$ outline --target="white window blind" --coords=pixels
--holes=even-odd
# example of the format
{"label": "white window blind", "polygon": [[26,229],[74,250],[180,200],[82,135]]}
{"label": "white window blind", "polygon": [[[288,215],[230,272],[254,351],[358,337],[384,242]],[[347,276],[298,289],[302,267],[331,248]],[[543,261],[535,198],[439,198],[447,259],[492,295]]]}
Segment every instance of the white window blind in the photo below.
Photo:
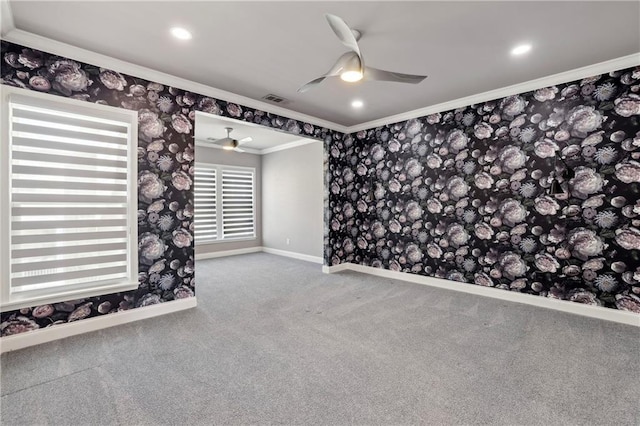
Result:
{"label": "white window blind", "polygon": [[247,171],[228,169],[222,168],[222,219],[223,233],[226,238],[234,238],[251,237],[255,235],[254,218],[254,175],[253,171]]}
{"label": "white window blind", "polygon": [[217,239],[217,188],[216,184],[217,180],[217,171],[215,167],[199,164],[197,163],[195,167],[195,237],[196,241],[201,242],[213,241]]}
{"label": "white window blind", "polygon": [[75,291],[96,294],[120,290],[123,285],[129,288],[137,281],[137,231],[135,231],[136,191],[131,173],[135,176],[135,148],[132,143],[132,116],[129,112],[117,119],[99,109],[89,108],[79,109],[75,103],[51,101],[27,96],[11,96],[9,103],[9,160],[6,166],[9,177],[8,204],[10,211],[9,236],[9,286],[3,292],[10,302],[38,300],[64,294],[63,300]]}
{"label": "white window blind", "polygon": [[195,170],[195,235],[197,244],[236,239],[247,239],[255,237],[255,170],[250,168],[233,167],[196,163]]}

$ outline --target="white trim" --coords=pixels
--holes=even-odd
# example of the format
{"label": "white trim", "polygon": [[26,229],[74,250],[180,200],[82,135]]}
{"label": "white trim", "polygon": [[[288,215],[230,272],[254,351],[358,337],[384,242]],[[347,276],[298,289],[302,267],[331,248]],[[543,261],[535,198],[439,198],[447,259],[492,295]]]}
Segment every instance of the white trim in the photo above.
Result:
{"label": "white trim", "polygon": [[258,239],[256,235],[252,237],[234,238],[233,238],[221,240],[207,240],[200,242],[196,241],[195,244],[197,246],[216,245],[219,244],[225,244],[238,242],[242,242],[255,241]]}
{"label": "white trim", "polygon": [[258,152],[262,155],[280,151],[293,148],[317,142],[321,142],[322,141],[311,139],[304,138],[288,143],[268,148],[263,149]]}
{"label": "white trim", "polygon": [[626,56],[540,78],[477,94],[406,112],[355,125],[348,128],[348,132],[353,133],[363,130],[367,130],[424,116],[493,100],[542,88],[578,80],[588,77],[640,65],[640,52]]}
{"label": "white trim", "polygon": [[315,256],[294,252],[277,249],[266,247],[262,247],[262,251],[266,253],[278,255],[297,259],[310,262],[319,264],[323,264],[323,258]]}
{"label": "white trim", "polygon": [[403,281],[472,294],[545,308],[610,321],[636,326],[640,327],[640,315],[630,312],[596,306],[585,305],[578,303],[515,292],[436,278],[361,265],[347,263],[323,268],[323,273],[333,273],[345,270],[349,270],[376,276]]}
{"label": "white trim", "polygon": [[262,247],[256,246],[257,247],[252,247],[240,249],[229,250],[212,252],[198,253],[196,251],[195,259],[200,260],[212,258],[216,258],[230,256],[260,252],[262,252]]}
{"label": "white trim", "polygon": [[[198,260],[223,257],[246,254],[259,252],[263,252],[276,255],[293,258],[318,264],[322,264],[324,258],[300,253],[282,250],[266,247],[257,246],[253,247],[240,249],[202,253],[196,253],[195,259]],[[324,269],[323,265],[323,272],[327,272]],[[332,272],[338,271],[336,269]]]}
{"label": "white trim", "polygon": [[0,86],[0,120],[1,126],[0,137],[2,141],[0,144],[0,305],[9,300],[11,295],[8,281],[10,277],[10,259],[11,253],[10,246],[11,236],[10,238],[11,220],[10,195],[9,196],[11,175],[10,164],[11,149],[9,143],[11,132],[11,118],[9,112],[10,110],[8,101],[10,94],[4,86]]}
{"label": "white trim", "polygon": [[136,281],[127,281],[127,282],[110,285],[80,289],[66,290],[62,287],[60,291],[54,292],[50,289],[42,294],[28,294],[21,297],[20,296],[6,297],[7,302],[0,305],[3,312],[41,305],[50,304],[71,300],[112,294],[125,291],[137,290],[140,284]]}
{"label": "white trim", "polygon": [[264,102],[239,95],[185,79],[104,55],[54,40],[32,33],[18,29],[13,29],[2,36],[4,40],[44,51],[93,65],[117,71],[135,77],[140,78],[196,93],[202,95],[256,109],[312,124],[346,133],[348,129],[344,126]]}
{"label": "white trim", "polygon": [[0,36],[5,37],[9,33],[15,30],[15,26],[12,13],[10,3],[9,5],[9,0],[0,0]]}
{"label": "white trim", "polygon": [[16,350],[72,336],[95,331],[127,323],[197,307],[196,297],[181,299],[118,312],[54,326],[0,338],[0,352],[2,353]]}
{"label": "white trim", "polygon": [[[338,131],[346,134],[353,133],[428,115],[505,97],[613,71],[640,65],[640,52],[622,57],[505,87],[390,116],[350,126],[342,125],[267,103],[191,81],[80,48],[18,29],[11,29],[2,35],[5,40],[90,64],[118,71],[123,73],[185,90],[268,112]],[[0,0],[0,4],[4,5],[8,1]]]}
{"label": "white trim", "polygon": [[[256,219],[257,201],[256,191],[257,187],[256,167],[230,165],[218,164],[196,161],[194,167],[208,167],[211,171],[215,171],[216,187],[215,185],[216,195],[216,215],[217,231],[216,240],[210,240],[200,243],[196,243],[196,245],[211,243],[222,243],[247,240],[253,240],[257,239],[257,217]],[[225,210],[223,204],[223,176],[225,171],[250,173],[252,178],[252,200],[253,216],[252,224],[254,229],[253,235],[240,237],[229,237],[225,238],[224,229],[224,214]],[[194,189],[194,198],[196,194],[196,189]],[[195,226],[198,226],[196,222]]]}
{"label": "white trim", "polygon": [[351,270],[350,266],[352,265],[348,263],[344,263],[342,264],[331,266],[323,265],[322,268],[322,272],[328,274],[340,272],[346,270]]}
{"label": "white trim", "polygon": [[[2,109],[2,139],[8,141],[0,146],[0,211],[2,218],[0,224],[0,295],[0,305],[3,311],[18,309],[43,304],[138,289],[138,271],[137,180],[137,138],[138,112],[112,106],[96,104],[10,86],[0,85],[0,109]],[[11,294],[9,283],[11,253],[10,246],[11,218],[10,210],[11,156],[11,103],[20,103],[46,109],[63,109],[67,113],[89,116],[102,120],[113,120],[126,125],[127,131],[127,216],[127,263],[128,261],[126,282],[119,281],[108,284],[78,288],[64,286]]]}

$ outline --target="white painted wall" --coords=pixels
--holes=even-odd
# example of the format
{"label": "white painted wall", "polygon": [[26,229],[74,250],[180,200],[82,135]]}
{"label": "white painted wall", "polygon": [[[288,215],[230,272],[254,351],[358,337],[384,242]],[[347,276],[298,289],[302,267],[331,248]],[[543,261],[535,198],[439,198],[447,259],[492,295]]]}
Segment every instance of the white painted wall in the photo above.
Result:
{"label": "white painted wall", "polygon": [[262,220],[263,228],[262,239],[264,247],[318,257],[323,257],[323,147],[321,142],[315,141],[308,144],[267,154],[262,156]]}

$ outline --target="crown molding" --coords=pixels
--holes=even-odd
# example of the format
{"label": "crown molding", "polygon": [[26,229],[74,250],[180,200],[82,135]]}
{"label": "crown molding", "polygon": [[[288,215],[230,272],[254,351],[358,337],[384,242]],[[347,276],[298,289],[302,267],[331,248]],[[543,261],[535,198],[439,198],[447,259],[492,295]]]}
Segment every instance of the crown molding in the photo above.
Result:
{"label": "crown molding", "polygon": [[0,36],[4,37],[9,33],[15,30],[15,26],[12,13],[10,3],[9,5],[9,0],[0,0]]}
{"label": "crown molding", "polygon": [[517,84],[461,98],[387,117],[355,125],[348,128],[348,133],[353,133],[383,126],[454,109],[497,99],[538,89],[581,79],[622,69],[640,65],[640,52],[630,55],[571,70]]}
{"label": "crown molding", "polygon": [[222,90],[124,61],[100,54],[18,29],[14,27],[8,0],[0,0],[0,12],[2,12],[2,39],[91,64],[115,70],[130,75],[233,103],[313,124],[347,134],[370,129],[471,105],[489,101],[546,87],[631,67],[640,65],[640,52],[618,58],[493,90],[488,91],[410,111],[350,126],[346,126]]}
{"label": "crown molding", "polygon": [[297,147],[313,143],[319,141],[312,139],[302,138],[302,139],[283,144],[268,148],[262,149],[260,152],[262,155],[280,151]]}
{"label": "crown molding", "polygon": [[[94,52],[15,28],[1,35],[4,40],[75,60],[113,70],[129,75],[196,93],[202,95],[275,114],[344,133],[348,131],[347,127],[325,120],[253,99],[175,76]],[[4,6],[7,0],[0,0]]]}

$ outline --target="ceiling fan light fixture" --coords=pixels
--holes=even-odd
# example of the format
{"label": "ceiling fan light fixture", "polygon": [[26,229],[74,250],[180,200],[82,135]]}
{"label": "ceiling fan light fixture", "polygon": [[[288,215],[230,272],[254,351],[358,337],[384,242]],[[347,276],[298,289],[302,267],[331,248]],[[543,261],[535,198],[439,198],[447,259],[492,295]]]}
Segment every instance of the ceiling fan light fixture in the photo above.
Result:
{"label": "ceiling fan light fixture", "polygon": [[358,70],[348,70],[339,75],[341,79],[346,82],[355,82],[359,81],[363,78],[363,74],[362,71]]}
{"label": "ceiling fan light fixture", "polygon": [[227,150],[231,150],[235,149],[238,145],[238,141],[234,139],[230,139],[225,142],[224,143],[222,146],[223,149]]}
{"label": "ceiling fan light fixture", "polygon": [[383,70],[365,66],[358,42],[362,34],[360,31],[350,28],[344,20],[337,16],[330,14],[325,14],[328,23],[334,33],[343,45],[350,50],[342,54],[330,69],[325,74],[310,81],[299,88],[298,92],[303,93],[318,85],[327,79],[339,76],[342,81],[353,83],[361,80],[374,81],[385,81],[414,84],[422,82],[427,76],[407,74]]}

